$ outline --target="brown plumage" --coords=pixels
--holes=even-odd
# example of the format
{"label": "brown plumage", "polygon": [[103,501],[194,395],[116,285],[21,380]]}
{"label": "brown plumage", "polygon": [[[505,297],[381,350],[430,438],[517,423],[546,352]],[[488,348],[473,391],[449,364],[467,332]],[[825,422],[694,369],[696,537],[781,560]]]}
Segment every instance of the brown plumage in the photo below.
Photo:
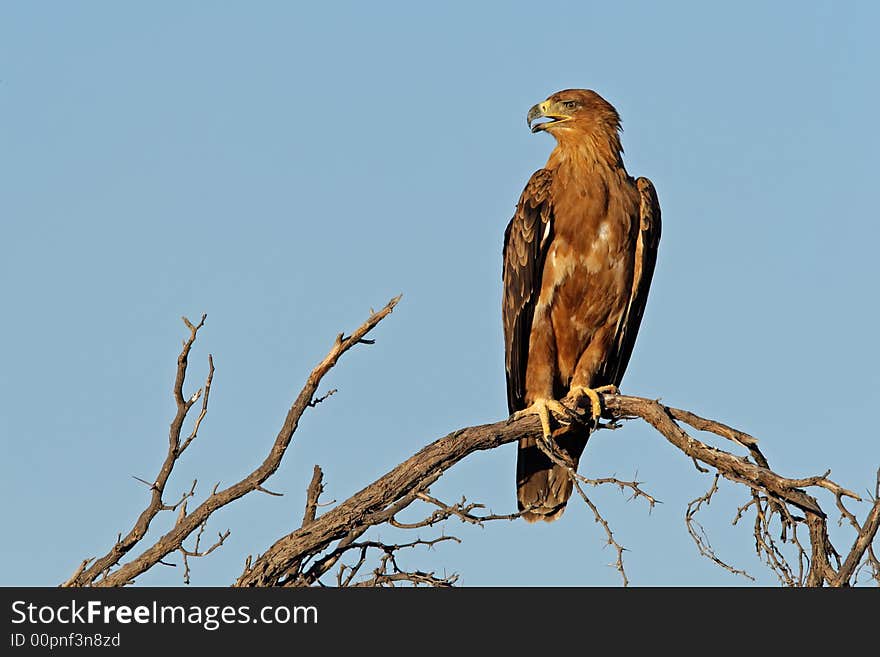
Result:
{"label": "brown plumage", "polygon": [[[547,131],[558,141],[544,168],[535,172],[526,186],[504,236],[503,301],[508,407],[511,414],[543,403],[545,409],[574,389],[619,385],[630,358],[647,299],[660,237],[660,211],[653,185],[647,178],[631,179],[623,166],[619,136],[620,120],[615,108],[591,90],[564,90],[530,109],[528,123],[541,116],[554,120],[534,125],[532,132]],[[519,507],[527,521],[554,520],[562,514],[573,487],[564,469],[554,464],[537,448],[535,438],[520,441],[517,463],[517,494]],[[577,463],[587,442],[588,430],[573,430],[557,439],[558,446]]]}

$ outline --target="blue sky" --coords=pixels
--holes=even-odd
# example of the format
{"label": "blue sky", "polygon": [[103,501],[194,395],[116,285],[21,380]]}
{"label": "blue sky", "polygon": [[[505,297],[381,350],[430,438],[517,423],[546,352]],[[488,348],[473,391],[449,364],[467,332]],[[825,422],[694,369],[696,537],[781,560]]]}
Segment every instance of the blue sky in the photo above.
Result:
{"label": "blue sky", "polygon": [[[344,499],[428,442],[457,428],[501,419],[506,413],[500,310],[502,234],[526,179],[547,160],[553,140],[527,131],[524,116],[531,105],[563,87],[592,87],[619,108],[627,169],[654,180],[663,210],[663,240],[648,309],[622,390],[712,416],[758,436],[773,467],[793,477],[824,472],[862,493],[872,485],[880,459],[880,442],[871,418],[880,404],[877,292],[876,122],[880,112],[875,33],[880,11],[873,3],[560,3],[219,3],[7,2],[0,7],[0,415],[3,545],[0,584],[52,585],[66,579],[81,559],[103,553],[146,504],[148,492],[130,476],[152,479],[164,454],[173,407],[170,389],[185,316],[209,315],[191,361],[190,391],[203,379],[209,352],[217,366],[208,418],[169,487],[172,496],[198,477],[200,494],[245,475],[263,458],[296,391],[339,331],[350,330],[399,291],[405,298],[375,334],[376,345],[351,353],[325,382],[340,392],[305,417],[280,471],[267,484],[285,497],[248,496],[215,516],[208,531],[233,530],[226,546],[193,565],[193,583],[224,586],[236,578],[247,555],[260,552],[298,522],[313,463],[325,468],[327,499]],[[622,431],[596,434],[581,465],[586,476],[637,476],[662,503],[652,511],[610,489],[593,492],[626,552],[628,578],[636,585],[735,585],[746,583],[699,557],[683,525],[684,507],[711,483],[647,427],[630,422]],[[446,529],[465,540],[408,556],[413,567],[459,573],[464,585],[618,585],[603,534],[583,505],[573,503],[560,522],[534,527],[521,522]],[[467,458],[431,489],[439,498],[483,502],[499,513],[514,510],[514,445]],[[724,483],[704,522],[719,554],[769,585],[777,580],[756,561],[748,528],[729,525],[746,492]],[[160,568],[140,578],[141,584],[180,584],[181,568]]]}

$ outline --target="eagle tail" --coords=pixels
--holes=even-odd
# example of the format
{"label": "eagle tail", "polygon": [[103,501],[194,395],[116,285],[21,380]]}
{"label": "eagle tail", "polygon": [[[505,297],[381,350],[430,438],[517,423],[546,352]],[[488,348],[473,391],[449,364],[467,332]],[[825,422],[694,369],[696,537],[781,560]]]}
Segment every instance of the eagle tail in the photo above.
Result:
{"label": "eagle tail", "polygon": [[[517,459],[517,492],[518,506],[523,518],[530,523],[542,520],[549,522],[557,519],[561,516],[572,493],[573,485],[566,469],[552,462],[539,448],[535,437],[520,438]],[[576,466],[588,440],[589,432],[585,430],[570,431],[556,440],[557,447],[569,457]]]}

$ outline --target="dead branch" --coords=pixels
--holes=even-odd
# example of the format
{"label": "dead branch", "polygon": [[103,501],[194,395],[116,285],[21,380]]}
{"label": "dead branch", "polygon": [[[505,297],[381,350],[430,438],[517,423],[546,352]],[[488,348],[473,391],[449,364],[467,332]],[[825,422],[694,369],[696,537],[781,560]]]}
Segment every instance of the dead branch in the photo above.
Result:
{"label": "dead branch", "polygon": [[320,495],[323,491],[323,473],[320,467],[316,464],[313,469],[313,476],[307,490],[307,498],[303,520],[300,526],[304,527],[314,521],[316,514]]}
{"label": "dead branch", "polygon": [[[392,312],[399,300],[399,296],[393,299],[382,309],[374,313],[347,338],[340,332],[327,355],[310,373],[305,384],[291,407],[269,453],[260,466],[240,481],[221,491],[214,490],[194,511],[179,518],[173,528],[134,559],[120,566],[119,561],[144,538],[153,519],[159,511],[166,507],[162,500],[167,481],[177,461],[195,437],[207,408],[208,393],[214,372],[213,359],[209,358],[209,372],[204,391],[185,399],[183,392],[189,354],[198,332],[203,327],[206,316],[196,325],[183,318],[190,331],[179,357],[173,392],[177,411],[170,430],[168,451],[158,476],[151,488],[151,500],[131,531],[114,545],[108,553],[64,583],[70,586],[121,586],[127,584],[172,552],[179,550],[187,537],[202,526],[214,512],[246,494],[257,489],[277,470],[295,432],[302,415],[314,399],[321,380],[336,364],[341,356],[354,346],[364,341],[364,337],[380,322]],[[183,425],[187,415],[200,396],[204,396],[202,410],[189,437],[181,445],[180,438]]]}
{"label": "dead branch", "polygon": [[[864,554],[871,546],[880,525],[880,469],[878,469],[873,505],[864,523],[859,529],[853,545],[845,561],[830,584],[834,586],[843,586],[849,583],[850,579],[861,562]],[[871,550],[870,557],[870,562],[874,572],[875,580],[878,570],[878,561]]]}
{"label": "dead branch", "polygon": [[[351,543],[342,549],[338,556],[350,551],[359,552],[358,561],[353,565],[342,564],[337,574],[337,585],[341,587],[353,587],[393,585],[393,582],[407,581],[415,585],[425,584],[436,587],[452,586],[457,579],[456,575],[439,578],[433,573],[427,573],[420,571],[408,571],[400,567],[397,561],[397,553],[403,550],[423,546],[430,548],[439,543],[446,541],[461,542],[455,536],[443,536],[430,540],[417,539],[404,544],[388,544],[378,541],[368,541]],[[368,552],[371,549],[382,553],[377,566],[372,572],[372,576],[359,580],[355,579],[366,562]]]}
{"label": "dead branch", "polygon": [[496,520],[514,520],[520,517],[522,513],[515,513],[499,515],[495,514],[474,515],[473,510],[484,509],[485,505],[477,503],[468,503],[464,496],[461,501],[452,505],[448,505],[426,493],[421,493],[416,496],[418,500],[439,507],[427,517],[420,521],[409,523],[399,522],[393,516],[388,522],[391,526],[402,529],[413,529],[433,526],[450,518],[454,517],[466,523],[483,526],[485,522]]}
{"label": "dead branch", "polygon": [[620,573],[624,586],[628,586],[629,582],[624,566],[623,555],[625,548],[615,540],[611,527],[592,500],[586,495],[581,486],[579,481],[575,479],[573,482],[575,488],[584,502],[593,513],[595,522],[602,527],[606,535],[606,544],[611,546],[615,549],[616,555],[616,560],[614,564],[615,569]]}
{"label": "dead branch", "polygon": [[[236,581],[237,586],[269,586],[299,579],[299,565],[311,555],[320,554],[349,535],[387,521],[391,507],[405,507],[427,476],[436,477],[469,454],[519,440],[523,436],[540,436],[540,423],[534,416],[460,429],[428,445],[382,477],[320,517],[311,524],[276,541]],[[720,423],[679,411],[674,412],[698,424],[700,429],[731,439],[748,449],[752,459],[721,450],[688,435],[677,422],[672,410],[654,400],[623,395],[606,395],[603,402],[611,420],[640,418],[655,428],[666,440],[696,462],[713,469],[726,479],[745,486],[764,497],[765,503],[760,505],[759,518],[769,531],[769,518],[776,508],[785,508],[785,522],[806,525],[810,538],[809,568],[800,579],[793,575],[787,583],[817,586],[822,584],[839,585],[843,581],[828,558],[836,554],[828,536],[825,514],[817,500],[804,489],[814,487],[832,490],[845,490],[824,476],[798,479],[782,476],[756,462],[767,462],[754,438]],[[878,532],[873,510],[863,525],[863,533],[850,552],[852,560],[859,563]],[[618,554],[618,565],[622,572],[622,547],[614,541],[610,527],[585,498]],[[781,555],[778,549],[768,547],[771,553]],[[575,483],[580,483],[582,478],[574,472]],[[851,576],[850,570],[841,570],[844,576]],[[803,516],[787,512],[788,507]]]}
{"label": "dead branch", "polygon": [[[774,473],[753,436],[716,421],[645,398],[610,393],[603,396],[606,424],[596,423],[597,430],[618,428],[624,420],[642,419],[703,472],[716,472],[710,491],[689,504],[685,522],[701,553],[732,572],[744,573],[717,558],[694,514],[710,502],[721,478],[748,488],[751,500],[737,510],[734,524],[748,513],[755,513],[754,534],[757,552],[787,586],[844,586],[857,582],[859,573],[868,570],[880,583],[880,566],[872,546],[880,526],[880,471],[872,505],[862,523],[844,504],[844,498],[860,502],[859,496],[828,478],[830,474],[796,478]],[[404,531],[433,526],[452,519],[481,526],[489,520],[515,520],[520,514],[475,513],[484,506],[463,500],[450,506],[429,494],[429,487],[451,467],[472,453],[543,434],[537,417],[527,416],[457,430],[431,443],[346,500],[319,515],[319,498],[323,490],[323,472],[315,466],[300,527],[280,538],[255,559],[249,557],[234,586],[306,586],[322,584],[322,577],[338,566],[336,581],[339,586],[452,585],[458,577],[401,568],[396,555],[402,550],[458,539],[450,536],[392,544],[362,537],[372,528],[385,524]],[[252,491],[274,494],[262,485],[278,469],[303,413],[328,399],[336,390],[317,397],[318,385],[343,354],[357,344],[373,344],[364,337],[395,308],[398,296],[347,337],[340,333],[328,354],[313,370],[289,410],[268,455],[257,469],[232,486],[212,493],[191,513],[186,506],[195,493],[195,484],[172,506],[162,500],[173,466],[195,438],[207,410],[214,369],[211,357],[205,386],[188,398],[183,394],[188,355],[205,318],[197,326],[184,319],[190,333],[180,354],[173,391],[177,412],[172,422],[167,456],[154,482],[148,482],[151,500],[131,530],[102,557],[84,560],[63,586],[118,586],[127,584],[172,552],[181,552],[188,582],[190,557],[205,556],[222,545],[229,531],[204,551],[198,545],[211,514]],[[584,491],[584,486],[613,485],[652,506],[658,501],[642,488],[642,482],[606,477],[588,479],[580,475],[552,439],[536,441],[552,461],[566,468],[578,493],[604,531],[606,542],[617,550],[616,567],[627,585],[623,561],[624,547],[617,542],[608,521]],[[856,535],[845,556],[839,556],[829,537],[826,515],[813,491],[833,495],[841,518]],[[175,526],[128,563],[121,559],[143,540],[153,518],[162,510],[179,510]],[[689,435],[680,423],[725,439],[747,452],[743,456],[724,450]],[[432,506],[432,512],[416,522],[402,522],[396,517],[416,501]],[[203,403],[189,435],[181,442],[181,431],[188,412],[200,398]],[[196,531],[194,549],[188,550],[182,543]],[[572,408],[571,419],[579,421],[575,400],[566,400]],[[787,548],[795,551],[796,567],[786,556]],[[797,534],[800,527],[805,528],[809,545]],[[781,531],[779,542],[774,537],[776,524]],[[376,564],[367,575],[368,562]]]}
{"label": "dead branch", "polygon": [[[203,409],[207,409],[208,395],[201,390],[188,399],[184,398],[183,392],[189,353],[196,339],[198,331],[204,326],[206,315],[202,315],[198,324],[194,325],[184,316],[183,321],[191,333],[184,343],[177,361],[177,367],[173,391],[173,396],[177,410],[169,431],[169,444],[165,459],[155,480],[149,483],[151,494],[151,498],[147,507],[140,515],[131,530],[123,537],[119,538],[110,550],[104,555],[94,560],[90,566],[80,571],[63,584],[69,586],[80,586],[92,584],[100,576],[105,575],[113,567],[146,535],[152,521],[158,513],[167,507],[163,501],[164,490],[176,462],[195,437],[200,420],[196,424],[190,437],[181,445],[180,440],[182,428],[187,415],[195,402],[204,394]],[[209,358],[210,368],[204,391],[209,389],[213,373],[213,363]],[[160,554],[150,566],[168,553]]]}
{"label": "dead branch", "polygon": [[734,574],[741,575],[753,581],[753,577],[743,570],[732,567],[720,558],[712,547],[703,527],[696,519],[696,514],[700,511],[704,504],[708,506],[718,489],[718,482],[721,475],[716,472],[712,483],[708,491],[703,495],[691,501],[687,507],[685,517],[685,524],[690,535],[701,555],[709,559],[726,570]]}

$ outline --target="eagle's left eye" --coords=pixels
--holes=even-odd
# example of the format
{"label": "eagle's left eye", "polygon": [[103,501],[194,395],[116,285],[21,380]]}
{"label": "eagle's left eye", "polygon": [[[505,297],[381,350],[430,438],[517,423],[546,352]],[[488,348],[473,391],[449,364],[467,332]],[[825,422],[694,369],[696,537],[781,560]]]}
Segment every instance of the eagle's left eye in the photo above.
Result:
{"label": "eagle's left eye", "polygon": [[562,103],[565,108],[570,110],[575,108],[577,105],[576,101],[566,101]]}

